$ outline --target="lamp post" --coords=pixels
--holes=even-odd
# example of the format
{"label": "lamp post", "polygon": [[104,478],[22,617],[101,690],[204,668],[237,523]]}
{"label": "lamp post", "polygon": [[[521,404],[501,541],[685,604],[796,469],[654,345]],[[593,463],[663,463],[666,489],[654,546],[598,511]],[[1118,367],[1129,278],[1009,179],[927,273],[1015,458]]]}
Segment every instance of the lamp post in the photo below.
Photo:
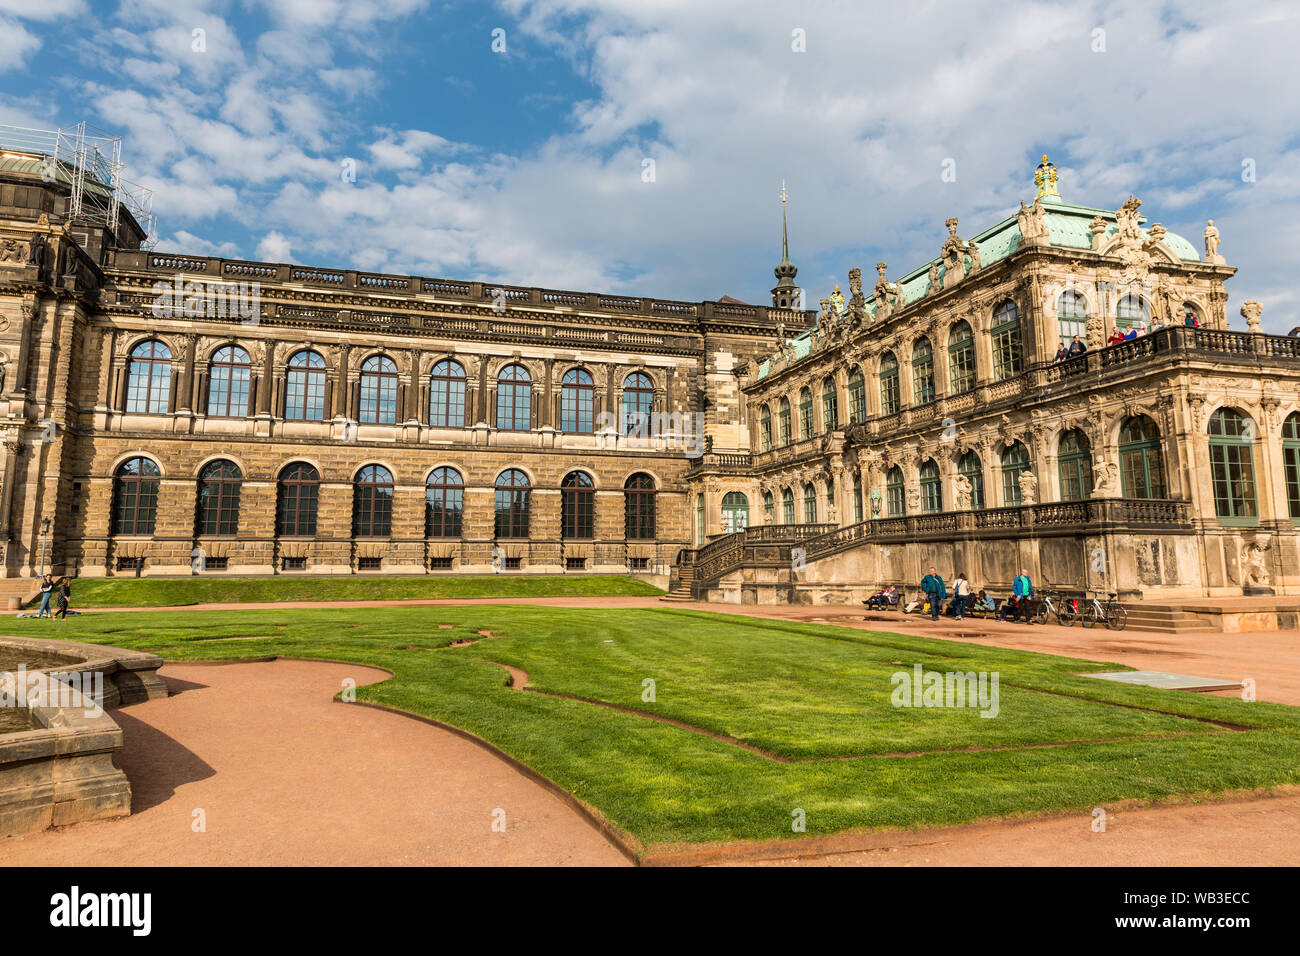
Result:
{"label": "lamp post", "polygon": [[40,577],[44,578],[45,572],[46,540],[50,530],[51,520],[49,517],[43,517],[41,525],[41,547],[40,570]]}

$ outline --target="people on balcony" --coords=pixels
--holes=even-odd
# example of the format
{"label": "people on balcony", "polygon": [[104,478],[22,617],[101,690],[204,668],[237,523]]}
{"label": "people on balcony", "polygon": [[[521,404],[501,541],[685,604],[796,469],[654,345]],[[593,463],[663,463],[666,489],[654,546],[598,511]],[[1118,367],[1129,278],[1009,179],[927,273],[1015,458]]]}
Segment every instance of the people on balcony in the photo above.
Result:
{"label": "people on balcony", "polygon": [[1107,340],[1107,345],[1113,345],[1125,341],[1125,333],[1117,326],[1116,326]]}
{"label": "people on balcony", "polygon": [[1086,344],[1079,335],[1074,335],[1068,350],[1069,357],[1076,357],[1085,353],[1088,350]]}
{"label": "people on balcony", "polygon": [[1055,354],[1054,361],[1058,363],[1066,360],[1070,357],[1070,353],[1065,344],[1063,342],[1058,349],[1057,353]]}

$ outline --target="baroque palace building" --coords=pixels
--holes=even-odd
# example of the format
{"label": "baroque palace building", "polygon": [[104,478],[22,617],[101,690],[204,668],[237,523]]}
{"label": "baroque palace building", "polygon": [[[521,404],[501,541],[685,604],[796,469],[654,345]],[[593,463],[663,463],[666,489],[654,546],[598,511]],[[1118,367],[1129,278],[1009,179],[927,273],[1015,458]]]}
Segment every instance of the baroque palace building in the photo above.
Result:
{"label": "baroque palace building", "polygon": [[[1248,331],[1228,330],[1224,282],[1235,272],[1218,254],[1218,231],[1207,225],[1204,257],[1186,240],[1144,219],[1132,197],[1115,212],[1065,204],[1045,157],[1032,206],[965,241],[951,218],[937,258],[892,281],[884,262],[869,293],[858,269],[814,311],[804,311],[785,237],[770,306],[652,299],[225,259],[148,250],[140,223],[102,185],[32,153],[6,151],[0,161],[0,575],[27,580],[44,569],[75,575],[502,572],[639,573],[716,601],[849,601],[884,583],[914,584],[929,563],[1003,589],[1022,565],[1043,582],[1161,596],[1300,591],[1300,338],[1260,334],[1258,303],[1242,305]],[[102,198],[111,215],[86,215],[85,190]],[[1088,349],[1057,362],[1057,348],[1078,336]],[[1146,333],[1108,347],[1114,327]]]}

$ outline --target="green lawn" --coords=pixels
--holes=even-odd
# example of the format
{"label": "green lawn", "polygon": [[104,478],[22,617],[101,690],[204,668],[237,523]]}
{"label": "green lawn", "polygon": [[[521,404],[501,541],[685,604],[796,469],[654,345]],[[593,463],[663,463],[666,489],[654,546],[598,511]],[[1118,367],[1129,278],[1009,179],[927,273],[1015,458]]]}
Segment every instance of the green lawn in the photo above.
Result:
{"label": "green lawn", "polygon": [[[235,659],[276,654],[357,661],[391,669],[395,678],[358,690],[358,697],[446,721],[497,745],[588,803],[643,845],[791,838],[792,812],[803,809],[809,837],[863,828],[932,826],[1053,811],[1077,813],[1085,827],[1092,808],[1130,799],[1161,801],[1300,782],[1300,708],[1113,684],[1075,675],[1080,671],[1116,669],[1111,665],[925,638],[665,608],[617,610],[493,606],[92,614],[58,625],[36,620],[11,620],[8,634],[62,637],[158,651],[169,659]],[[929,671],[998,671],[1001,709],[995,719],[981,718],[977,709],[892,707],[891,675],[920,663]],[[581,701],[509,689],[504,669],[496,661],[526,669],[534,687],[623,705],[732,736],[793,760],[784,763],[700,733]],[[641,701],[645,678],[655,680],[655,702]],[[1249,726],[1245,733],[1222,729],[1205,720]],[[480,628],[509,637],[480,640]],[[1007,747],[1001,750],[951,752],[967,747]],[[448,644],[468,638],[479,643],[452,649]]]}
{"label": "green lawn", "polygon": [[167,578],[120,578],[78,579],[73,582],[73,607],[121,607],[180,606],[199,603],[354,600],[459,599],[509,597],[658,595],[664,592],[637,578],[614,575],[500,575],[464,576],[292,576],[242,577],[202,576]]}

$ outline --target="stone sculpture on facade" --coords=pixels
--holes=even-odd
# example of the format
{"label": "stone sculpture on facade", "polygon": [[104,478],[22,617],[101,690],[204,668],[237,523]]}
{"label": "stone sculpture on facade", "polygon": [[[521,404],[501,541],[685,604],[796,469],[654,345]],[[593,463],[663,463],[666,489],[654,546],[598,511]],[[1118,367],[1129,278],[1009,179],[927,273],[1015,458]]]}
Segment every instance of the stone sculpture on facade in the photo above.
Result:
{"label": "stone sculpture on facade", "polygon": [[852,328],[858,328],[865,324],[866,316],[865,298],[863,294],[862,276],[860,268],[854,266],[849,273],[850,296],[849,305],[850,324]]}
{"label": "stone sculpture on facade", "polygon": [[1037,503],[1038,482],[1032,471],[1026,470],[1020,473],[1017,479],[1021,494],[1023,504],[1028,505],[1032,505]]}
{"label": "stone sculpture on facade", "polygon": [[1241,550],[1242,584],[1249,594],[1250,589],[1266,590],[1271,593],[1270,580],[1270,573],[1267,562],[1268,553],[1271,548],[1271,533],[1257,533],[1249,540],[1242,543]]}
{"label": "stone sculpture on facade", "polygon": [[1022,245],[1033,245],[1048,242],[1048,232],[1044,219],[1044,210],[1040,199],[1036,199],[1032,206],[1027,206],[1022,199],[1017,217],[1017,224],[1020,231]]}
{"label": "stone sculpture on facade", "polygon": [[1106,235],[1108,228],[1106,220],[1098,214],[1091,220],[1089,226],[1092,236],[1091,247],[1093,251],[1099,251],[1105,243]]}
{"label": "stone sculpture on facade", "polygon": [[1249,332],[1258,332],[1260,328],[1262,311],[1262,304],[1257,300],[1251,299],[1245,301],[1241,307],[1240,313],[1246,321]]}
{"label": "stone sculpture on facade", "polygon": [[890,301],[891,286],[886,277],[887,264],[879,261],[876,265],[878,273],[878,278],[873,288],[873,297],[875,304],[875,320],[878,322],[888,317],[892,312]]}
{"label": "stone sculpture on facade", "polygon": [[28,243],[12,238],[4,238],[0,243],[0,263],[15,263],[21,265],[26,263],[28,256]]}
{"label": "stone sculpture on facade", "polygon": [[964,255],[966,250],[966,243],[957,236],[958,219],[954,217],[946,220],[945,224],[949,233],[941,248],[941,259],[945,267],[944,282],[944,288],[951,288],[964,277],[965,273]]}
{"label": "stone sculpture on facade", "polygon": [[929,283],[928,294],[932,294],[940,291],[940,282],[939,265],[937,261],[931,263],[928,272],[928,279]]}
{"label": "stone sculpture on facade", "polygon": [[1095,458],[1093,469],[1093,479],[1094,485],[1091,497],[1097,498],[1110,498],[1119,496],[1119,483],[1120,471],[1118,465],[1108,460],[1102,454],[1098,454]]}
{"label": "stone sculpture on facade", "polygon": [[973,486],[970,480],[966,475],[959,474],[954,478],[956,510],[970,510],[973,502]]}
{"label": "stone sculpture on facade", "polygon": [[1225,264],[1225,260],[1218,253],[1220,239],[1219,232],[1212,219],[1207,221],[1207,226],[1203,233],[1205,245],[1205,261],[1215,264]]}

